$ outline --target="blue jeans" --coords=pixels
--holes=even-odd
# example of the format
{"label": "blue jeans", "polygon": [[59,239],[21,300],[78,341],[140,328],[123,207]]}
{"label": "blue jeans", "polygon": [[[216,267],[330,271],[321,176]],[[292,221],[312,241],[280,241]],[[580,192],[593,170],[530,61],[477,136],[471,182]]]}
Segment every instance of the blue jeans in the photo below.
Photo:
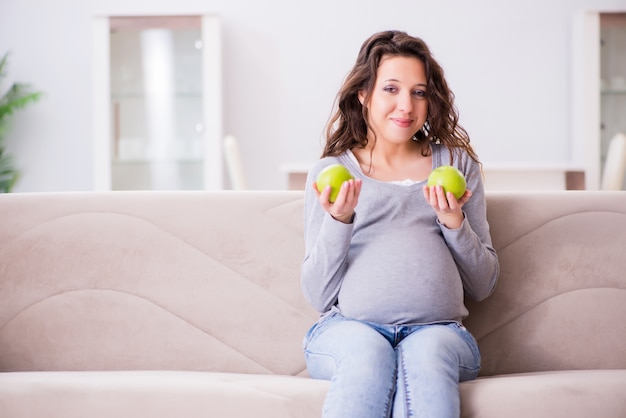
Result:
{"label": "blue jeans", "polygon": [[331,380],[323,411],[323,418],[398,418],[405,417],[458,418],[460,414],[459,382],[476,378],[480,368],[480,353],[475,339],[460,323],[454,322],[420,325],[383,325],[348,319],[337,313],[332,313],[318,321],[304,337],[304,348],[308,371],[312,378]]}

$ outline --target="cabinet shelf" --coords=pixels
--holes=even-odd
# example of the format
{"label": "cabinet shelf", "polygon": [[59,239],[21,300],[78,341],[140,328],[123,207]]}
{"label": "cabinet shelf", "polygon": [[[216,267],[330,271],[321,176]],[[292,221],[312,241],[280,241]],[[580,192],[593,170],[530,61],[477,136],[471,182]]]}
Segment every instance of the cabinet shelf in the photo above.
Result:
{"label": "cabinet shelf", "polygon": [[[111,97],[112,100],[135,99],[139,99],[141,100],[146,99],[146,95],[139,93],[122,93],[118,94],[112,94]],[[171,97],[178,98],[185,98],[198,99],[202,98],[201,93],[176,93]]]}
{"label": "cabinet shelf", "polygon": [[112,158],[112,165],[149,165],[153,164],[157,165],[163,163],[169,163],[192,164],[202,164],[204,159],[198,158],[174,158],[166,160],[154,160],[146,158]]}
{"label": "cabinet shelf", "polygon": [[601,89],[601,94],[604,95],[626,95],[626,87],[622,87],[620,88],[605,88]]}

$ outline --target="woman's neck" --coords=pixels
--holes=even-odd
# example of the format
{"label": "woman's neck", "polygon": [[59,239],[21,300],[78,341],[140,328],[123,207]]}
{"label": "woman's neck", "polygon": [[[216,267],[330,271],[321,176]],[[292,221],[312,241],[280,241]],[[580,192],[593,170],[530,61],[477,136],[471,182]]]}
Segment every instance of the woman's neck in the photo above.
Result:
{"label": "woman's neck", "polygon": [[414,181],[419,181],[428,177],[432,168],[432,157],[428,143],[418,143],[413,140],[403,144],[394,144],[382,143],[374,144],[365,148],[352,150],[364,174],[372,178],[382,181],[401,181],[406,179],[410,179]]}

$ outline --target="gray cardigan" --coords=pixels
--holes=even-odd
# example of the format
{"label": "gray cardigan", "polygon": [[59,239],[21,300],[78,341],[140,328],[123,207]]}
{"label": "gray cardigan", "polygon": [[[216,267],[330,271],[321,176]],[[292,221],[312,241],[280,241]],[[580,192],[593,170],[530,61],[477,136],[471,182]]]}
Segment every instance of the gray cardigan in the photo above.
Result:
{"label": "gray cardigan", "polygon": [[[423,181],[407,185],[376,180],[366,176],[360,168],[353,154],[349,151],[339,156],[320,159],[308,173],[304,205],[305,256],[302,264],[301,283],[303,294],[312,306],[322,314],[336,309],[349,318],[384,324],[414,324],[447,321],[460,321],[469,314],[463,303],[464,294],[476,300],[486,298],[494,289],[499,271],[498,258],[492,246],[486,215],[486,207],[481,167],[464,153],[452,163],[465,175],[468,188],[474,193],[463,208],[465,219],[459,229],[451,230],[438,223],[435,212],[422,196]],[[341,163],[349,169],[355,178],[362,178],[363,184],[353,223],[345,224],[337,221],[323,211],[312,188],[311,184],[323,168],[334,163]],[[442,145],[432,144],[433,156],[433,168],[450,163],[450,152]]]}

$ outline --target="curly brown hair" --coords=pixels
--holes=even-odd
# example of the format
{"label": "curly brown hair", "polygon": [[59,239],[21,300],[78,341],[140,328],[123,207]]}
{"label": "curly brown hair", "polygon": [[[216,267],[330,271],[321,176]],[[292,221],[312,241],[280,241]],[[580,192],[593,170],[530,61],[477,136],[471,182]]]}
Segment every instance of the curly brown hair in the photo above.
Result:
{"label": "curly brown hair", "polygon": [[418,142],[435,141],[446,146],[452,151],[466,150],[469,156],[478,162],[478,158],[471,146],[469,135],[459,123],[458,111],[454,103],[454,95],[449,88],[444,76],[444,71],[434,58],[425,42],[402,31],[391,30],[377,33],[368,38],[361,47],[354,66],[347,76],[336,98],[336,111],[329,121],[326,128],[326,143],[321,157],[336,156],[352,148],[365,148],[368,143],[367,135],[368,129],[368,114],[367,107],[362,105],[359,99],[359,92],[365,92],[364,104],[369,101],[375,84],[377,71],[383,57],[390,56],[415,57],[424,63],[427,80],[428,117],[424,125],[414,136]]}

